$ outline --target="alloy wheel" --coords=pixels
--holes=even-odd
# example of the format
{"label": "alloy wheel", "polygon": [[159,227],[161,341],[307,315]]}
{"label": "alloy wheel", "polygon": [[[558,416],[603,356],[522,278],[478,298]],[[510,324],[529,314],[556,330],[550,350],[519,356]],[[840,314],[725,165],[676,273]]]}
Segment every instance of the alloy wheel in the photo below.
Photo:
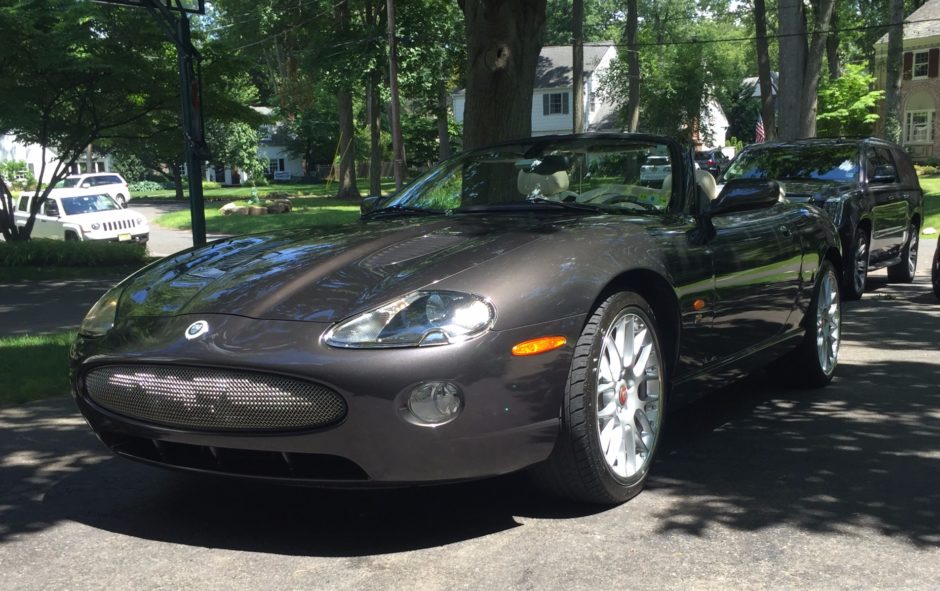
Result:
{"label": "alloy wheel", "polygon": [[838,360],[841,332],[840,298],[835,276],[831,273],[827,273],[822,279],[816,303],[816,348],[820,367],[824,373],[828,375],[833,371]]}
{"label": "alloy wheel", "polygon": [[664,410],[661,403],[663,385],[661,378],[661,358],[650,328],[641,317],[626,309],[617,316],[604,336],[597,375],[597,426],[602,453],[612,473],[621,479],[629,479],[643,471],[651,458],[659,434]]}
{"label": "alloy wheel", "polygon": [[867,278],[867,273],[869,261],[868,256],[868,241],[864,235],[859,235],[856,241],[855,255],[854,260],[853,286],[855,292],[860,294],[864,292],[865,285]]}

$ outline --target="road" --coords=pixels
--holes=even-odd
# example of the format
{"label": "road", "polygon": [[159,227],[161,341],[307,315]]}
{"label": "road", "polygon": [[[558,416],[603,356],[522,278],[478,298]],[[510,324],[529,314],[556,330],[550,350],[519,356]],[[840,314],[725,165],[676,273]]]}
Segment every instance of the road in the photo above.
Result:
{"label": "road", "polygon": [[[149,253],[153,256],[166,256],[193,246],[192,235],[191,231],[184,231],[167,229],[158,225],[153,221],[161,214],[188,209],[188,204],[170,201],[164,203],[154,202],[143,203],[132,200],[129,204],[130,208],[143,214],[150,224],[151,232],[148,247]],[[225,236],[212,234],[206,237],[210,241]]]}
{"label": "road", "polygon": [[[623,506],[606,509],[580,507],[541,497],[520,477],[425,489],[343,492],[189,478],[109,456],[64,398],[0,410],[0,567],[4,589],[429,589],[940,589],[940,308],[922,271],[914,285],[887,285],[882,272],[872,275],[873,291],[844,307],[844,347],[834,382],[824,390],[787,390],[760,374],[668,416],[666,436],[646,491]],[[920,267],[925,270],[936,241],[924,241]]]}

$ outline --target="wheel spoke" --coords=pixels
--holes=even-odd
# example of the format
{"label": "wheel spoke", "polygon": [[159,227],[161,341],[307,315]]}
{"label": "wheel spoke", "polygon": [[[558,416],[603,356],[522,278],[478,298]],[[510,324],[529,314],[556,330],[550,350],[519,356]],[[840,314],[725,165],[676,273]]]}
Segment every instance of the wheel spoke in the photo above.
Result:
{"label": "wheel spoke", "polygon": [[616,400],[611,400],[610,402],[604,405],[604,407],[598,410],[598,419],[606,419],[614,416],[617,408]]}
{"label": "wheel spoke", "polygon": [[632,473],[638,471],[635,435],[634,436],[635,428],[631,421],[625,421],[623,425],[623,430],[622,443],[625,454],[623,469],[625,473]]}
{"label": "wheel spoke", "polygon": [[618,456],[621,456],[623,452],[623,427],[615,421],[611,421],[611,433],[609,439],[609,443],[605,451],[605,456],[610,467],[616,467]]}
{"label": "wheel spoke", "polygon": [[605,338],[605,345],[602,355],[605,357],[609,364],[609,369],[611,373],[611,381],[616,381],[622,373],[623,368],[622,361],[622,356],[613,339],[611,339],[609,333]]}

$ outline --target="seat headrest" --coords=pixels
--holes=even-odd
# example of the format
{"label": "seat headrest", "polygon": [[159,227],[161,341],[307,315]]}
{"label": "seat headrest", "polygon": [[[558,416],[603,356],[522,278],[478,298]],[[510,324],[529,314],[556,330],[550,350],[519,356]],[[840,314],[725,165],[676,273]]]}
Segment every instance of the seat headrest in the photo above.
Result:
{"label": "seat headrest", "polygon": [[707,171],[699,169],[695,169],[695,178],[696,182],[701,189],[704,195],[710,200],[716,199],[718,195],[718,191],[716,182],[713,176]]}
{"label": "seat headrest", "polygon": [[521,170],[518,175],[517,186],[519,192],[527,196],[534,195],[549,196],[567,190],[569,186],[569,178],[567,172],[563,170],[548,174],[540,174]]}

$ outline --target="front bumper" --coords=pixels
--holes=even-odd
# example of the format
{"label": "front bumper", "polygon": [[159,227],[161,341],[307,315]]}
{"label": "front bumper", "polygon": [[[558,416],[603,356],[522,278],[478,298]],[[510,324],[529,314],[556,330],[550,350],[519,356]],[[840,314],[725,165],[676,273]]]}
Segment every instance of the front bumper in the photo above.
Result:
{"label": "front bumper", "polygon": [[[370,350],[339,350],[320,343],[328,324],[259,320],[223,315],[185,315],[166,319],[131,319],[120,323],[109,335],[100,339],[78,338],[72,351],[72,386],[80,410],[102,441],[118,454],[156,464],[196,471],[347,486],[440,482],[485,477],[512,472],[546,459],[554,446],[572,351],[583,322],[583,316],[489,334],[464,344],[425,348]],[[136,364],[244,369],[306,380],[325,386],[341,395],[349,408],[342,422],[321,428],[272,432],[217,432],[166,427],[121,416],[95,403],[86,393],[83,376],[94,367]],[[464,409],[454,421],[434,427],[416,424],[408,419],[405,398],[416,385],[429,380],[446,380],[459,386],[464,398]],[[513,357],[509,352],[515,343],[550,334],[566,335],[569,346],[535,357]],[[184,331],[196,320],[206,320],[213,329],[201,338],[186,341]]]}

